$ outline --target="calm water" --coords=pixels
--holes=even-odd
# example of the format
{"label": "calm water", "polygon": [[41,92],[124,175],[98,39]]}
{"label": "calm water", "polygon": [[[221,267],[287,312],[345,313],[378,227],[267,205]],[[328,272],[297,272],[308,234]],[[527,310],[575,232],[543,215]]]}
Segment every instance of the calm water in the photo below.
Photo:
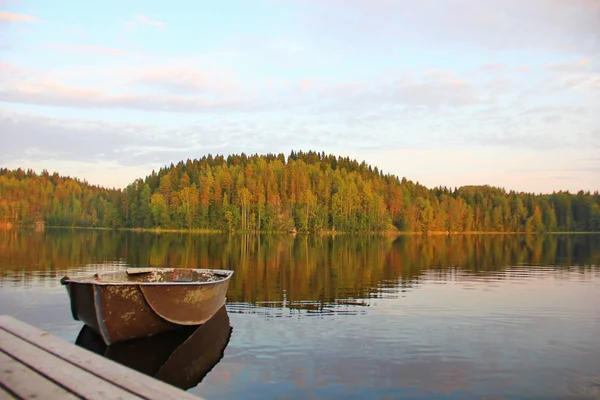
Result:
{"label": "calm water", "polygon": [[[600,235],[531,236],[379,237],[232,236],[48,230],[44,233],[22,232],[0,232],[0,314],[10,314],[74,343],[83,332],[81,322],[71,320],[67,294],[57,281],[64,275],[145,265],[158,266],[235,269],[229,289],[227,311],[215,337],[200,339],[214,344],[213,349],[185,349],[186,355],[213,360],[201,382],[189,391],[209,399],[266,398],[600,398]],[[96,349],[113,358],[123,357],[130,349]],[[146,361],[137,362],[146,373],[155,374]]]}

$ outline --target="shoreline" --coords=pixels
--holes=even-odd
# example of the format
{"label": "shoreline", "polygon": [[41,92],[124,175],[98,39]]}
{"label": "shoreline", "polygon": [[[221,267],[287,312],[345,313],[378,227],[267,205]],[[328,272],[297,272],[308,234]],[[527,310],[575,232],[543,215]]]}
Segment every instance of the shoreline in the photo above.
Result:
{"label": "shoreline", "polygon": [[292,232],[284,230],[272,231],[234,231],[230,232],[216,229],[206,229],[150,228],[119,228],[97,227],[61,226],[46,226],[41,231],[34,226],[12,226],[7,229],[3,227],[0,231],[10,231],[31,230],[41,234],[46,230],[89,230],[130,232],[159,234],[168,233],[204,234],[259,235],[288,235],[292,236],[301,235],[307,236],[312,235],[328,236],[345,235],[364,235],[369,236],[373,235],[388,236],[449,236],[472,235],[543,235],[576,234],[582,235],[593,234],[600,234],[600,232],[588,231],[563,231],[541,232],[509,231],[511,232],[485,231],[435,231],[423,232],[390,230],[384,231],[339,231],[323,230],[316,232],[310,232],[302,231]]}

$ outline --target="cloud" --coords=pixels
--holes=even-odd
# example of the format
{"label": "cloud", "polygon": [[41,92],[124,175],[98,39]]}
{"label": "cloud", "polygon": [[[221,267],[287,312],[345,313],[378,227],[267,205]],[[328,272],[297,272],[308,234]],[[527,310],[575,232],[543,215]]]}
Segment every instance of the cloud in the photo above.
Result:
{"label": "cloud", "polygon": [[591,113],[589,109],[585,107],[563,106],[534,106],[536,107],[531,107],[521,112],[521,115],[557,115],[555,114],[564,115],[572,115],[576,118],[580,118]]}
{"label": "cloud", "polygon": [[[170,126],[159,127],[147,124],[111,123],[96,120],[55,118],[13,113],[0,113],[0,130],[3,134],[3,145],[0,151],[0,163],[5,164],[24,159],[33,161],[68,160],[79,162],[93,163],[101,161],[117,163],[124,166],[134,166],[152,164],[159,166],[167,164],[174,160],[198,157],[206,153],[275,152],[287,152],[295,148],[313,149],[315,145],[320,149],[331,151],[358,146],[366,149],[376,138],[367,133],[351,135],[337,128],[337,123],[313,118],[276,119],[268,123],[253,115],[236,122],[218,117],[206,117],[201,122],[180,127]],[[347,143],[340,145],[339,141],[344,135]]]}
{"label": "cloud", "polygon": [[488,64],[481,65],[479,69],[484,72],[489,73],[501,72],[505,70],[506,68],[507,67],[503,64],[499,63],[486,63]]}
{"label": "cloud", "polygon": [[543,66],[545,69],[553,71],[562,72],[581,72],[589,69],[592,63],[590,59],[583,59],[578,61],[572,62],[548,63]]}
{"label": "cloud", "polygon": [[259,136],[272,131],[261,124],[246,123],[230,125],[214,119],[202,124],[193,124],[182,128],[170,127],[159,127],[147,124],[119,123],[109,123],[97,120],[53,118],[24,114],[2,112],[0,116],[0,130],[3,134],[3,144],[0,154],[0,163],[7,163],[17,159],[27,158],[34,161],[45,160],[67,160],[92,163],[99,161],[111,161],[126,166],[156,163],[163,165],[174,160],[196,157],[201,151],[228,148],[241,152],[252,143],[266,143]]}
{"label": "cloud", "polygon": [[[436,118],[448,122],[467,110],[476,108],[493,116],[501,115],[499,104],[521,92],[526,106],[532,95],[526,92],[541,85],[546,91],[549,85],[529,80],[521,82],[512,77],[494,72],[486,75],[481,72],[467,79],[457,77],[452,71],[426,70],[420,74],[392,73],[388,72],[356,80],[336,81],[320,79],[300,79],[292,81],[264,79],[250,82],[236,79],[233,73],[173,66],[150,69],[133,69],[119,72],[123,77],[116,79],[104,70],[94,77],[95,81],[105,79],[107,83],[102,89],[86,88],[59,81],[53,76],[43,76],[39,73],[0,62],[0,101],[15,103],[86,109],[126,109],[175,113],[230,114],[251,113],[291,113],[307,116],[343,115],[349,125],[362,125],[365,129],[385,121],[410,125],[411,121],[419,121],[422,126],[427,120],[431,126]],[[557,75],[551,75],[546,78],[561,91],[576,89],[578,93],[593,93],[598,81],[596,75],[586,75],[584,79],[574,75],[569,82]],[[378,121],[362,119],[367,115],[379,115]],[[501,117],[497,120],[481,120],[486,124],[502,123]],[[445,110],[455,110],[445,118]],[[485,130],[490,131],[493,125],[485,125]],[[347,125],[336,128],[342,130],[349,129]],[[466,121],[457,126],[469,127]]]}
{"label": "cloud", "polygon": [[0,11],[0,21],[13,22],[36,22],[37,20],[36,18],[29,15],[23,14],[18,14],[4,11]]}
{"label": "cloud", "polygon": [[214,100],[195,97],[171,96],[140,94],[108,94],[102,91],[75,88],[50,82],[41,86],[21,85],[8,90],[0,90],[0,101],[27,104],[33,104],[60,107],[87,108],[107,108],[186,113],[235,111],[240,112],[250,111],[254,108],[247,102],[241,99]]}
{"label": "cloud", "polygon": [[235,80],[216,71],[207,69],[199,70],[188,68],[157,68],[153,69],[148,69],[136,74],[135,78],[131,79],[132,84],[141,84],[147,87],[155,88],[168,93],[188,95],[197,94],[216,94],[220,95],[240,93],[244,92],[243,88]]}
{"label": "cloud", "polygon": [[13,80],[17,80],[24,79],[27,74],[25,68],[20,68],[8,63],[0,61],[0,83],[3,79],[7,83]]}
{"label": "cloud", "polygon": [[459,119],[453,137],[454,144],[458,146],[475,145],[496,148],[528,149],[530,151],[542,152],[563,150],[600,151],[599,142],[594,140],[589,133],[591,128],[600,124],[600,119],[596,116],[598,111],[591,108],[567,106],[546,106],[530,108],[523,112],[512,112],[507,115],[496,115],[480,118],[474,116]]}
{"label": "cloud", "polygon": [[395,88],[392,95],[394,100],[403,104],[418,105],[436,108],[442,106],[450,106],[455,107],[478,104],[480,100],[474,92],[471,84],[467,81],[455,80],[445,80],[413,82],[400,82]]}
{"label": "cloud", "polygon": [[600,17],[600,3],[596,0],[529,0],[491,0],[483,2],[478,0],[423,0],[417,5],[409,1],[359,0],[349,2],[342,0],[332,0],[325,2],[314,0],[298,0],[296,3],[301,11],[301,23],[320,40],[315,43],[328,43],[328,48],[335,51],[341,48],[354,48],[358,46],[373,51],[389,52],[390,45],[396,48],[401,44],[458,50],[473,47],[496,50],[516,49],[555,50],[585,54],[597,54],[600,47],[598,36],[598,21]]}
{"label": "cloud", "polygon": [[600,67],[597,62],[588,59],[585,59],[573,62],[561,62],[551,63],[543,65],[543,70],[554,74],[546,78],[544,86],[547,92],[554,94],[567,91],[583,93],[596,97],[600,96]]}
{"label": "cloud", "polygon": [[597,97],[600,97],[600,74],[595,74],[595,75],[579,77],[566,81],[564,85],[565,87],[584,92],[586,92]]}
{"label": "cloud", "polygon": [[0,88],[0,101],[12,103],[31,104],[58,107],[87,108],[108,108],[185,113],[233,111],[239,112],[248,111],[256,108],[260,104],[254,104],[244,98],[235,96],[191,96],[164,94],[130,93],[112,93],[107,90],[90,89],[65,84],[52,77],[44,77],[33,71],[0,62],[0,80],[3,84]]}
{"label": "cloud", "polygon": [[[188,69],[157,69],[153,71],[132,71],[129,80],[129,93],[111,93],[110,87],[103,90],[82,88],[69,85],[52,78],[36,79],[32,71],[26,76],[15,72],[19,69],[6,64],[4,68],[0,68],[0,81],[7,83],[0,90],[0,101],[63,107],[90,108],[116,108],[179,113],[212,112],[249,112],[282,110],[315,113],[344,110],[349,111],[368,105],[377,107],[418,106],[436,109],[443,107],[462,107],[486,102],[486,97],[479,94],[471,82],[433,73],[426,74],[421,78],[413,76],[391,76],[375,77],[371,80],[334,82],[301,79],[293,83],[281,82],[267,85],[268,81],[264,80],[242,85],[230,78],[208,71],[199,72]],[[150,94],[135,87],[139,84],[158,89],[160,93]]]}
{"label": "cloud", "polygon": [[0,159],[4,163],[12,160],[26,157],[33,160],[68,159],[68,160],[94,162],[99,160],[102,156],[110,157],[115,154],[116,147],[125,146],[133,146],[136,142],[130,126],[112,127],[96,123],[83,123],[75,121],[67,121],[58,119],[6,113],[0,117],[0,129],[3,133],[3,146]]}
{"label": "cloud", "polygon": [[140,25],[144,25],[156,27],[162,29],[166,29],[166,25],[163,21],[154,20],[145,15],[139,14],[135,16],[135,20],[127,22],[128,29],[136,29]]}
{"label": "cloud", "polygon": [[[173,135],[182,132],[211,148],[238,148],[242,151],[271,151],[273,146],[281,146],[286,151],[293,148],[334,150],[360,148],[371,151],[379,151],[384,148],[436,148],[470,146],[547,151],[563,148],[589,149],[596,145],[583,134],[591,127],[600,125],[598,107],[589,101],[595,81],[579,82],[589,90],[564,88],[552,97],[545,96],[541,103],[536,93],[528,94],[527,89],[547,86],[545,79],[561,83],[564,72],[548,70],[543,79],[521,78],[493,71],[486,74],[483,68],[471,69],[478,72],[466,80],[450,70],[426,70],[420,73],[386,72],[361,79],[336,81],[319,79],[237,81],[227,72],[197,69],[183,66],[159,67],[147,70],[125,70],[120,80],[105,76],[106,85],[102,89],[86,88],[61,81],[52,76],[38,77],[39,73],[0,62],[0,102],[75,108],[92,115],[97,109],[115,109],[197,115],[204,122],[200,125],[173,131]],[[218,118],[255,122],[256,126],[232,129],[206,122]],[[148,152],[137,155],[151,161],[157,153],[152,145],[145,145]],[[211,144],[202,135],[210,135],[223,139]],[[569,94],[568,102],[561,100],[561,93]],[[176,157],[181,150],[173,147],[170,151]],[[547,69],[539,65],[535,75]]]}
{"label": "cloud", "polygon": [[104,54],[110,54],[119,55],[127,53],[122,50],[91,45],[74,45],[62,43],[49,43],[48,46],[59,51],[81,53]]}

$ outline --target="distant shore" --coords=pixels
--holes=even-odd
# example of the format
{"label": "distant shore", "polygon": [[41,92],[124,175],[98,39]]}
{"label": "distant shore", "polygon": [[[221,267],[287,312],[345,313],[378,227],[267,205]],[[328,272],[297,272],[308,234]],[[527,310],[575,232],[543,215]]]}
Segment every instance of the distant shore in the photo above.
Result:
{"label": "distant shore", "polygon": [[216,234],[228,234],[267,235],[271,234],[278,235],[321,235],[325,236],[344,235],[373,235],[396,236],[446,236],[469,235],[543,235],[548,234],[552,235],[559,234],[600,234],[600,232],[586,231],[568,231],[534,232],[516,231],[510,232],[488,231],[434,231],[422,232],[391,230],[379,231],[353,231],[321,230],[317,232],[281,230],[269,231],[231,231],[231,232],[215,229],[205,229],[197,228],[193,229],[179,228],[120,228],[98,227],[62,226],[46,226],[41,230],[35,226],[15,226],[12,224],[0,224],[0,231],[23,230],[30,230],[40,232],[57,229],[84,230],[118,231],[161,234],[162,233]]}

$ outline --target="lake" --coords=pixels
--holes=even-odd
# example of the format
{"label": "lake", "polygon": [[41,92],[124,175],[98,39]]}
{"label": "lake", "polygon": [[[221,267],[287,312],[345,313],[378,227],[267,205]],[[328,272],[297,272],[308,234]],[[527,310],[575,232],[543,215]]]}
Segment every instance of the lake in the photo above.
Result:
{"label": "lake", "polygon": [[[49,229],[44,232],[0,231],[0,314],[11,315],[74,343],[82,333],[82,324],[72,319],[66,290],[59,284],[60,277],[137,266],[156,266],[234,269],[229,289],[224,328],[219,330],[217,356],[189,391],[209,399],[318,398],[421,398],[600,398],[600,235],[506,235],[398,236],[209,235]],[[198,358],[213,350],[199,348]],[[124,355],[124,351],[113,351],[113,358]]]}

